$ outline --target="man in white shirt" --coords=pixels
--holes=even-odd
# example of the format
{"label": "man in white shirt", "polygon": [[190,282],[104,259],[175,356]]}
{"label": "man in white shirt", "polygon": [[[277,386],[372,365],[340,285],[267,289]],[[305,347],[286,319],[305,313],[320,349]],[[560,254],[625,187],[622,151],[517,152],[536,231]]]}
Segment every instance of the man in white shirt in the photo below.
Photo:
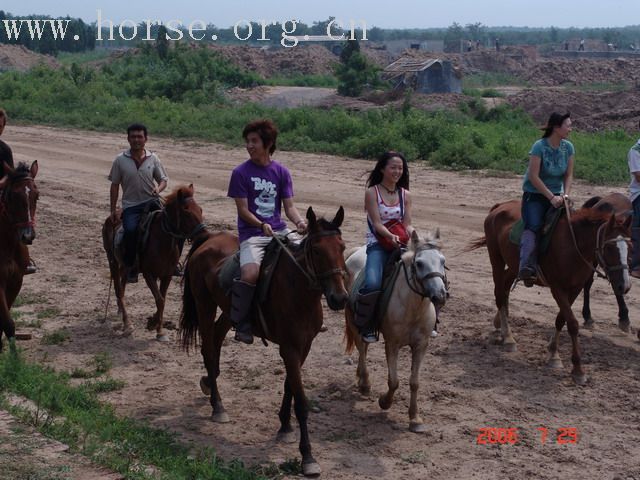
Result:
{"label": "man in white shirt", "polygon": [[[629,186],[630,199],[632,203],[633,207],[632,238],[633,247],[632,248],[632,257],[630,269],[630,273],[633,277],[640,278],[640,138],[632,148],[628,151],[628,164],[631,177],[631,182]],[[640,121],[638,126],[640,130]]]}

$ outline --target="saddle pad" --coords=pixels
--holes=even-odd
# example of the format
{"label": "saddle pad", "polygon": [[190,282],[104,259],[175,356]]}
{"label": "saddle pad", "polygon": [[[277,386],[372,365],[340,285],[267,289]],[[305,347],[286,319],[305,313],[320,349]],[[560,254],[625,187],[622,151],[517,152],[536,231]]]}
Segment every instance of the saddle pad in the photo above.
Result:
{"label": "saddle pad", "polygon": [[[557,209],[550,209],[548,213],[545,217],[545,222],[542,230],[542,234],[539,243],[539,253],[542,254],[546,253],[550,245],[550,240],[560,217],[564,212],[564,207]],[[522,233],[524,229],[524,223],[522,219],[519,219],[512,227],[509,236],[510,242],[519,246]]]}

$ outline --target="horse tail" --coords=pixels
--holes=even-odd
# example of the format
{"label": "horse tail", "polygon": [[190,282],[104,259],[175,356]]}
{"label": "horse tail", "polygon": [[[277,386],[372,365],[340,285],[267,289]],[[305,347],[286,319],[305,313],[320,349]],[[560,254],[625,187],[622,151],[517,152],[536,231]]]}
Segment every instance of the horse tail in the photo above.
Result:
{"label": "horse tail", "polygon": [[603,197],[597,196],[593,196],[585,202],[582,206],[582,208],[591,208],[599,202],[602,198]]}
{"label": "horse tail", "polygon": [[209,235],[203,235],[194,241],[190,250],[185,260],[185,267],[182,281],[183,283],[183,297],[182,308],[180,316],[180,326],[179,333],[182,345],[185,350],[189,351],[190,347],[195,346],[197,342],[199,325],[195,299],[190,284],[190,272],[189,263],[191,256],[209,237]]}
{"label": "horse tail", "polygon": [[487,241],[486,236],[484,236],[474,240],[473,239],[469,245],[463,250],[464,253],[472,251],[487,246]]}
{"label": "horse tail", "polygon": [[355,339],[353,328],[350,328],[349,320],[349,316],[345,315],[345,338],[346,342],[345,353],[350,355],[356,344],[356,337]]}

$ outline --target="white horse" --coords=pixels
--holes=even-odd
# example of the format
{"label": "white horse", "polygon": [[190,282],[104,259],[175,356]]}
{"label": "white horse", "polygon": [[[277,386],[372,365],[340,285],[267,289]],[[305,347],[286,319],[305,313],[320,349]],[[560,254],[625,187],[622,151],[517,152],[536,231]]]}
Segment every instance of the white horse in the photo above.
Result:
{"label": "white horse", "polygon": [[[379,329],[385,340],[385,349],[388,368],[388,392],[378,398],[381,409],[389,409],[393,401],[394,394],[398,387],[397,363],[399,348],[409,345],[412,352],[412,361],[410,381],[411,394],[409,412],[410,421],[409,430],[420,434],[426,430],[421,417],[418,412],[417,401],[420,368],[430,337],[436,322],[436,306],[441,307],[445,303],[447,295],[447,284],[445,272],[445,256],[440,252],[441,244],[439,230],[434,234],[428,232],[424,239],[420,239],[415,231],[412,234],[408,250],[401,255],[402,267],[395,282],[386,312],[382,316],[382,320]],[[370,393],[370,385],[366,362],[368,344],[363,342],[353,322],[354,313],[349,303],[345,309],[346,325],[347,353],[351,353],[355,344],[359,353],[357,372],[359,391],[365,395]],[[353,280],[366,264],[366,247],[361,247],[355,251],[351,251],[346,260],[346,266]]]}

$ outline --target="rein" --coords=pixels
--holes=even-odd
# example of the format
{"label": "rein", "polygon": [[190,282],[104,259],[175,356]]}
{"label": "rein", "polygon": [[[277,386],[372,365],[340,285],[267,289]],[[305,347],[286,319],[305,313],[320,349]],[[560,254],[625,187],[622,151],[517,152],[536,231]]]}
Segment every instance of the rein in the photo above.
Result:
{"label": "rein", "polygon": [[176,239],[181,240],[192,239],[201,232],[206,229],[206,225],[202,222],[197,225],[189,234],[185,234],[180,231],[180,216],[178,213],[177,220],[177,225],[174,227],[169,217],[168,212],[166,206],[162,210],[161,224],[161,228],[163,232],[167,234]]}
{"label": "rein", "polygon": [[308,270],[297,260],[291,251],[277,235],[273,236],[278,244],[301,272],[305,276],[313,290],[321,290],[320,281],[335,274],[339,274],[344,277],[347,273],[344,269],[336,268],[317,274],[311,251],[311,246],[312,240],[322,237],[340,235],[339,231],[323,231],[312,235],[308,235],[304,244],[304,259],[308,266]]}
{"label": "rein", "polygon": [[[9,211],[7,207],[9,203],[10,189],[9,183],[4,189],[5,190],[0,190],[1,194],[0,199],[0,216],[8,216]],[[16,228],[20,228],[29,227],[34,228],[36,224],[35,213],[32,219],[26,222],[13,222],[10,224]],[[23,175],[11,180],[11,183],[21,181],[29,181],[34,182],[34,178],[29,175]]]}

